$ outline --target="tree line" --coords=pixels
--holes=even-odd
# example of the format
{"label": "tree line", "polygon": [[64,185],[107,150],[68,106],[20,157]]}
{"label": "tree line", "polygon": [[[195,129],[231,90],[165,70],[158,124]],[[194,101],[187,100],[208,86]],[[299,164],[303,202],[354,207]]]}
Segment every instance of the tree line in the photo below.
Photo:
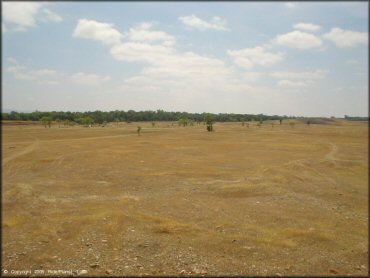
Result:
{"label": "tree line", "polygon": [[345,115],[345,116],[344,118],[349,121],[368,121],[369,119],[369,117],[353,117]]}
{"label": "tree line", "polygon": [[122,111],[118,110],[106,112],[97,110],[97,111],[80,112],[60,111],[43,112],[37,111],[26,113],[13,111],[9,113],[2,113],[2,120],[35,121],[46,121],[46,119],[59,122],[66,122],[82,124],[90,124],[94,123],[101,124],[111,122],[126,122],[155,121],[179,121],[183,119],[186,119],[191,122],[203,122],[206,116],[207,115],[211,115],[215,122],[236,122],[259,121],[274,120],[289,119],[287,118],[293,119],[298,118],[293,116],[281,116],[275,115],[271,116],[262,114],[245,114],[223,113],[216,114],[208,113],[169,112],[161,110],[151,111],[133,111],[135,110]]}

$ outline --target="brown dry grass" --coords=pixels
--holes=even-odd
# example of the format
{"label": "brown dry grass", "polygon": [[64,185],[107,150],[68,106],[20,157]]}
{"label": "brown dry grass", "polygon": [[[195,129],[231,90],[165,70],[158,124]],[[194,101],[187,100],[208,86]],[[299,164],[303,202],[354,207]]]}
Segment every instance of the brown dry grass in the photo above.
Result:
{"label": "brown dry grass", "polygon": [[[328,125],[307,125],[298,123],[292,129],[288,123],[283,124],[243,127],[238,123],[215,124],[215,133],[207,133],[203,125],[184,128],[168,123],[157,123],[155,127],[148,123],[139,123],[143,128],[140,137],[136,133],[136,124],[121,123],[117,126],[86,128],[79,127],[46,129],[41,126],[3,126],[3,269],[87,269],[90,275],[137,275],[141,274],[160,275],[199,274],[216,275],[332,275],[336,273],[346,275],[366,275],[368,270],[368,199],[368,132],[367,123],[336,121]],[[99,266],[89,267],[98,260]]]}

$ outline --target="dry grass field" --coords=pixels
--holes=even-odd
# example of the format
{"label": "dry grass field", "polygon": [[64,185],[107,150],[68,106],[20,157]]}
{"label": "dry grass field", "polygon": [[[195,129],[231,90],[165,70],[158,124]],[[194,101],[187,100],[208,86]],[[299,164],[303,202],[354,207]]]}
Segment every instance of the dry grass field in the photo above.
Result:
{"label": "dry grass field", "polygon": [[[2,269],[11,270],[72,270],[75,274],[100,275],[197,275],[362,275],[368,275],[368,123],[337,121],[328,124],[312,124],[308,126],[299,122],[293,127],[286,122],[272,126],[267,123],[260,128],[253,124],[248,128],[240,123],[215,123],[215,133],[206,132],[204,125],[182,127],[162,122],[152,128],[151,123],[112,124],[106,127],[85,128],[81,127],[59,128],[54,124],[51,129],[40,126],[2,125]],[[140,137],[136,132],[137,125],[143,126]]]}

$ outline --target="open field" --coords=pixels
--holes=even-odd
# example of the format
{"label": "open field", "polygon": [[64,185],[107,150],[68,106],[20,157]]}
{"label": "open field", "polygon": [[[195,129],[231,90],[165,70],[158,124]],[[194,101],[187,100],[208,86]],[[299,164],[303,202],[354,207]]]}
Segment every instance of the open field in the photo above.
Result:
{"label": "open field", "polygon": [[[363,122],[347,122],[338,120],[330,124],[296,124],[294,128],[287,123],[270,125],[244,127],[239,123],[215,123],[213,133],[206,132],[204,124],[184,128],[170,123],[157,123],[153,128],[150,123],[112,124],[107,127],[84,128],[80,127],[60,128],[56,125],[49,129],[41,126],[3,125],[2,162],[3,223],[2,264],[6,270],[87,270],[89,275],[346,275],[368,275],[368,124]],[[141,135],[136,134],[137,124],[143,127]]]}

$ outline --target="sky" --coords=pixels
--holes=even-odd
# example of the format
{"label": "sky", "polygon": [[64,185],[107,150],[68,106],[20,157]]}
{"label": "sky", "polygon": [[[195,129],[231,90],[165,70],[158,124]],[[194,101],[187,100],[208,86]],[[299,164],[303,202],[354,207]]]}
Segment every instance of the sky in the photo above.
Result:
{"label": "sky", "polygon": [[368,16],[369,3],[365,2],[19,2],[2,2],[2,111],[69,111],[154,110],[223,113],[231,113],[323,117],[368,116]]}

